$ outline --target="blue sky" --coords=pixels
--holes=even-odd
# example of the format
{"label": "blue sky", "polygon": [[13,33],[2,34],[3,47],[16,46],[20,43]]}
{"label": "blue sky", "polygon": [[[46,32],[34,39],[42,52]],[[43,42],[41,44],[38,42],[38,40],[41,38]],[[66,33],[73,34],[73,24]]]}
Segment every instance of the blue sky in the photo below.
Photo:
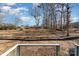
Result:
{"label": "blue sky", "polygon": [[[32,25],[35,25],[35,20],[34,17],[33,17],[30,15],[30,11],[32,6],[33,7],[33,4],[32,3],[0,3],[0,8],[1,10],[0,10],[0,15],[3,15],[4,17],[3,18],[0,18],[4,20],[4,22],[7,22],[7,23],[14,23],[15,19],[19,18],[19,19],[21,19],[21,22],[19,23],[19,25],[29,25],[32,26]],[[73,21],[72,22],[76,22],[79,21],[79,4],[71,4],[72,8],[71,8],[72,12],[71,12],[71,17]],[[0,17],[2,17],[2,16],[0,16]],[[42,21],[40,20],[42,22]],[[41,18],[42,19],[42,18]]]}
{"label": "blue sky", "polygon": [[15,19],[16,18],[20,18],[21,20],[22,21],[18,24],[23,25],[35,25],[35,21],[34,23],[35,19],[30,15],[30,10],[29,9],[33,6],[32,3],[14,3],[12,4],[8,3],[10,4],[6,3],[0,3],[0,8],[2,9],[1,13],[2,14],[0,15],[5,14],[4,17],[5,24],[6,22],[9,23],[14,23]]}
{"label": "blue sky", "polygon": [[71,10],[71,16],[72,22],[78,22],[79,20],[79,3],[74,3],[76,4],[71,4],[72,9],[71,7],[72,12]]}

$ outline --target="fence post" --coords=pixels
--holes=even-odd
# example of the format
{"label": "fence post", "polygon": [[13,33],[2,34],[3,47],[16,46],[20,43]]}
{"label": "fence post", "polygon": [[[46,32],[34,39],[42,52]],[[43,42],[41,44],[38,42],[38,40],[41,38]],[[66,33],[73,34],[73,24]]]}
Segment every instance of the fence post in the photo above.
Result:
{"label": "fence post", "polygon": [[59,56],[60,50],[60,46],[58,44],[56,47],[56,56]]}
{"label": "fence post", "polygon": [[20,46],[17,46],[16,51],[16,56],[20,56]]}
{"label": "fence post", "polygon": [[79,56],[79,46],[76,45],[75,48],[75,56]]}

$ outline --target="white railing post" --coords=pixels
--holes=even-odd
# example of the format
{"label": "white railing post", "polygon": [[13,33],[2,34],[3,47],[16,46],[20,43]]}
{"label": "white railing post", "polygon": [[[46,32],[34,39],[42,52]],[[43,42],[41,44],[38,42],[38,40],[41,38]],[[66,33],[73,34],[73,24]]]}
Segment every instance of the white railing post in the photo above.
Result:
{"label": "white railing post", "polygon": [[16,49],[16,56],[20,56],[20,46],[17,46]]}
{"label": "white railing post", "polygon": [[79,46],[76,45],[75,48],[75,56],[79,56]]}
{"label": "white railing post", "polygon": [[58,46],[60,45],[56,46],[56,56],[59,56],[60,50],[60,46]]}

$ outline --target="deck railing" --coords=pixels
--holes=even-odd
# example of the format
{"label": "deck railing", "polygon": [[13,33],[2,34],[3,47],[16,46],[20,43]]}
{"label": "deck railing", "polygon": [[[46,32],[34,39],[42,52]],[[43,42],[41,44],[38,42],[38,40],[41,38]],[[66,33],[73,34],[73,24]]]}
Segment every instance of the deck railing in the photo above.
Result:
{"label": "deck railing", "polygon": [[77,44],[75,44],[75,56],[79,56],[79,45]]}
{"label": "deck railing", "polygon": [[[56,56],[60,55],[60,44],[17,44],[11,48],[0,56],[21,56],[22,54],[21,53],[21,48],[22,50],[21,46],[22,47],[35,46],[35,47],[42,46],[49,46],[53,47],[54,46],[56,52],[55,55]],[[25,50],[24,48],[22,51]],[[43,52],[42,50],[41,52]],[[53,51],[52,50],[52,52],[53,52]],[[49,51],[49,53],[50,53],[50,52]],[[26,54],[27,54],[27,53],[26,52]]]}

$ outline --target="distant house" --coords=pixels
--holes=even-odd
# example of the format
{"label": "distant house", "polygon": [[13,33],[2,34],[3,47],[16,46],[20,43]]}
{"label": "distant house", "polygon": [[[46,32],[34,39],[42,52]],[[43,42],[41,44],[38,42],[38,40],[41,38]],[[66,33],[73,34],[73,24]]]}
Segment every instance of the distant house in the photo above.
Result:
{"label": "distant house", "polygon": [[75,22],[70,24],[73,26],[71,27],[75,28],[79,28],[79,22]]}
{"label": "distant house", "polygon": [[75,23],[71,23],[72,29],[72,31],[77,31],[79,28],[79,22],[73,22]]}

